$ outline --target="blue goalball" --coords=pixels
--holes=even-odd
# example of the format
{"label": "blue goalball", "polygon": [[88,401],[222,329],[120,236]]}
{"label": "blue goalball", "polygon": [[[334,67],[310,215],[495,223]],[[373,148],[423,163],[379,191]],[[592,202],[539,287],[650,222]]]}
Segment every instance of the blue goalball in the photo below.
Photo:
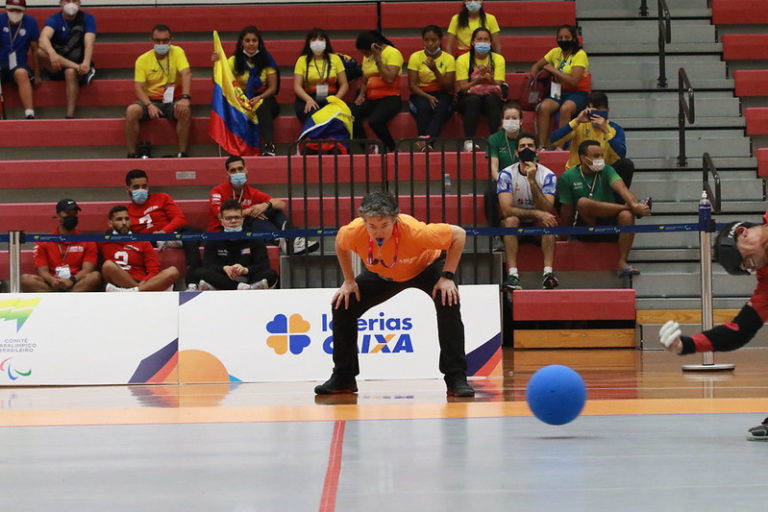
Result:
{"label": "blue goalball", "polygon": [[545,423],[553,425],[562,425],[570,422],[580,414],[586,402],[586,387],[584,381],[578,373],[569,367],[561,365],[551,365],[540,369],[531,377],[526,390],[526,399],[530,409],[537,418]]}

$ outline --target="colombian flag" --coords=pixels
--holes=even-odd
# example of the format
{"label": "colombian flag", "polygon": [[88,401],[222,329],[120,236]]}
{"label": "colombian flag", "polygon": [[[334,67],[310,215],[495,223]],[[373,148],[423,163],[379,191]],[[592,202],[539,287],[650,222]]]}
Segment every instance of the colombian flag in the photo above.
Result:
{"label": "colombian flag", "polygon": [[214,84],[209,127],[209,135],[215,141],[227,152],[233,155],[246,156],[258,155],[260,143],[258,120],[255,113],[262,101],[252,106],[237,82],[227,62],[227,57],[222,47],[218,33],[214,30],[213,35],[214,50],[218,55],[218,59],[213,66],[213,76]]}
{"label": "colombian flag", "polygon": [[353,123],[354,118],[349,108],[345,102],[335,96],[329,96],[327,100],[328,104],[315,112],[306,120],[304,129],[298,140],[337,139],[344,142],[340,144],[326,143],[322,143],[323,148],[316,148],[324,151],[330,151],[334,146],[343,148],[345,154],[347,147],[346,142],[352,137]]}

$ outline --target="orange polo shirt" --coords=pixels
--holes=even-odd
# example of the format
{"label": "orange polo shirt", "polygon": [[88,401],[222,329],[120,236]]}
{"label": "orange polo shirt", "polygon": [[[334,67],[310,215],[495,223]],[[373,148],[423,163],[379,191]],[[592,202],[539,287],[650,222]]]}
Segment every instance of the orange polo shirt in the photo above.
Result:
{"label": "orange polo shirt", "polygon": [[368,261],[370,237],[361,217],[340,228],[336,238],[338,247],[343,250],[350,250],[359,255],[366,268],[386,279],[401,282],[414,278],[439,257],[442,250],[448,250],[452,242],[452,233],[450,224],[439,223],[427,224],[405,214],[398,214],[397,221],[399,244],[397,244],[394,235],[380,247],[374,242],[373,257],[384,261],[389,266],[397,257],[397,262],[391,269],[380,263],[371,265]]}

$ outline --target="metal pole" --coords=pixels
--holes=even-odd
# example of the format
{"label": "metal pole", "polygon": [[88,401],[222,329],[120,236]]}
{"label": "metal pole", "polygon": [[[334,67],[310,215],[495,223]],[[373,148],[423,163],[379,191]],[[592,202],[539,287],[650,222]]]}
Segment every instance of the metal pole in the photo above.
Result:
{"label": "metal pole", "polygon": [[21,259],[21,245],[23,241],[23,233],[20,231],[9,231],[9,275],[10,293],[20,293]]}
{"label": "metal pole", "polygon": [[[711,232],[707,230],[703,230],[699,232],[700,243],[701,305],[702,330],[710,330],[713,326],[712,278],[711,237]],[[735,364],[714,364],[714,357],[712,352],[707,352],[703,354],[703,360],[702,364],[697,364],[683,365],[682,369],[685,371],[731,371],[735,369]]]}

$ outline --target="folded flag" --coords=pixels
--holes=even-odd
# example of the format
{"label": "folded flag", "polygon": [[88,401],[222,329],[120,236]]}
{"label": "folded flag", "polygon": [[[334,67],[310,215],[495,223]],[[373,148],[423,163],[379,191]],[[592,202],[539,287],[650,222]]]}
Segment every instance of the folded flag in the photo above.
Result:
{"label": "folded flag", "polygon": [[306,145],[311,149],[324,152],[335,149],[343,153],[347,153],[349,140],[352,136],[354,119],[349,108],[345,102],[335,96],[328,96],[328,104],[313,113],[305,122],[304,128],[298,140],[321,140],[330,139],[339,140],[340,143],[326,142],[315,145]]}

